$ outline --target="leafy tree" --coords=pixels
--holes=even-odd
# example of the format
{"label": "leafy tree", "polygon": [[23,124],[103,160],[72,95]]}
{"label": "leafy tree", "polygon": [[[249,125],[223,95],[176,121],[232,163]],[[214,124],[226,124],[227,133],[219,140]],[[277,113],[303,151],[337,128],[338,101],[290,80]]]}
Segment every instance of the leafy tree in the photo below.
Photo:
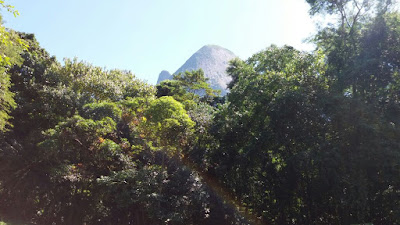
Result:
{"label": "leafy tree", "polygon": [[[279,224],[347,224],[371,222],[376,223],[395,223],[398,219],[395,215],[399,209],[393,188],[390,183],[398,183],[397,177],[392,175],[398,173],[398,169],[394,166],[399,159],[396,136],[398,129],[390,126],[388,121],[379,116],[371,105],[347,95],[339,95],[330,87],[338,81],[326,75],[327,69],[324,56],[319,53],[309,54],[297,51],[290,47],[278,48],[274,46],[251,57],[246,62],[235,60],[227,71],[234,77],[227,103],[216,113],[214,133],[220,145],[211,153],[209,171],[220,179],[243,204],[251,214],[261,218],[260,223]],[[388,196],[394,199],[388,201]]]}
{"label": "leafy tree", "polygon": [[386,0],[372,0],[368,1],[352,0],[339,1],[335,0],[307,0],[311,7],[310,15],[323,14],[328,14],[336,16],[338,22],[320,29],[317,35],[313,38],[315,43],[326,52],[328,63],[328,68],[327,75],[338,81],[332,88],[341,93],[346,92],[356,96],[360,95],[364,90],[360,85],[365,78],[356,69],[359,65],[356,59],[364,47],[361,44],[363,37],[362,29],[376,17],[378,18],[391,11],[394,5],[394,1]]}
{"label": "leafy tree", "polygon": [[[7,30],[2,23],[2,18],[0,14],[0,52],[3,54],[0,54],[0,115],[0,132],[6,131],[6,126],[12,125],[7,121],[11,118],[10,114],[11,110],[15,108],[16,104],[13,98],[14,94],[9,90],[11,86],[10,78],[7,72],[12,65],[21,63],[21,58],[19,54],[23,49],[27,47],[25,43],[18,37],[14,31]],[[5,8],[16,16],[18,12],[14,10],[11,5],[6,5],[4,1],[0,1],[0,6]]]}
{"label": "leafy tree", "polygon": [[205,92],[205,95],[213,97],[214,96],[219,93],[219,92],[211,88],[207,82],[208,78],[205,78],[204,73],[202,69],[198,69],[200,70],[191,71],[187,71],[186,70],[184,74],[178,74],[174,75],[173,79],[179,81],[185,90],[186,90],[194,96],[195,93],[201,94],[201,92]]}
{"label": "leafy tree", "polygon": [[[329,142],[338,149],[331,151],[336,153],[335,166],[337,175],[336,182],[340,184],[326,192],[336,196],[339,201],[331,204],[337,206],[337,216],[339,223],[351,223],[372,222],[380,224],[387,223],[397,223],[398,217],[394,216],[400,209],[394,206],[398,201],[387,200],[387,193],[396,193],[386,188],[393,183],[397,183],[397,177],[382,175],[381,171],[386,170],[385,174],[392,174],[397,173],[396,168],[388,165],[396,164],[393,160],[398,160],[398,153],[396,140],[391,138],[397,131],[397,121],[392,115],[398,114],[396,98],[397,88],[398,60],[396,47],[398,46],[398,12],[393,10],[394,2],[388,1],[317,1],[308,1],[311,5],[314,13],[327,12],[334,15],[338,15],[339,22],[321,30],[315,39],[327,55],[328,76],[333,80],[332,86],[334,102],[334,106],[329,106],[330,118],[334,121],[332,128],[338,141]],[[385,204],[381,199],[385,199],[391,204]]]}
{"label": "leafy tree", "polygon": [[112,119],[116,122],[117,122],[121,119],[122,111],[117,105],[118,104],[107,102],[102,102],[100,103],[94,103],[88,104],[83,106],[83,111],[81,114],[91,119],[98,120],[108,117]]}
{"label": "leafy tree", "polygon": [[175,99],[182,102],[183,101],[187,98],[187,92],[181,84],[182,83],[176,80],[165,80],[156,86],[157,90],[157,97],[159,98],[165,96],[173,96],[174,98]]}
{"label": "leafy tree", "polygon": [[[203,70],[199,69],[194,71],[185,71],[184,73],[180,73],[173,76],[173,80],[167,80],[160,83],[157,87],[157,97],[168,96],[173,96],[177,100],[182,102],[189,101],[200,101],[211,102],[213,97],[214,99],[220,92],[220,91],[212,89],[207,82],[208,78],[205,78]],[[193,104],[191,103],[187,102],[186,106]]]}
{"label": "leafy tree", "polygon": [[370,103],[375,104],[379,107],[386,102],[392,102],[395,97],[394,93],[398,90],[398,76],[400,65],[399,45],[400,43],[400,15],[397,13],[390,13],[378,16],[365,26],[368,27],[362,32],[362,36],[360,40],[360,53],[356,56],[354,60],[356,64],[353,69],[352,73],[356,74],[357,84],[360,97],[366,100]]}
{"label": "leafy tree", "polygon": [[154,141],[155,146],[162,146],[167,148],[164,150],[175,152],[174,154],[178,154],[181,147],[185,145],[187,137],[186,136],[188,132],[190,132],[194,125],[194,122],[192,121],[181,103],[177,101],[172,97],[168,96],[165,96],[153,101],[146,110],[144,114],[145,116],[142,121],[146,131],[148,131],[143,135]]}
{"label": "leafy tree", "polygon": [[318,134],[323,135],[323,126],[325,122],[322,116],[324,109],[322,102],[327,90],[328,84],[323,76],[325,68],[323,55],[313,55],[300,52],[288,46],[281,48],[272,46],[266,50],[254,55],[245,62],[234,61],[228,71],[234,78],[230,85],[231,91],[228,95],[228,102],[215,117],[217,137],[220,141],[220,147],[213,153],[212,170],[232,191],[255,216],[261,216],[265,222],[280,224],[285,224],[292,219],[298,222],[296,212],[300,212],[302,207],[296,202],[301,197],[294,194],[296,186],[297,175],[293,173],[293,169],[300,161],[296,159],[302,155],[317,151]]}

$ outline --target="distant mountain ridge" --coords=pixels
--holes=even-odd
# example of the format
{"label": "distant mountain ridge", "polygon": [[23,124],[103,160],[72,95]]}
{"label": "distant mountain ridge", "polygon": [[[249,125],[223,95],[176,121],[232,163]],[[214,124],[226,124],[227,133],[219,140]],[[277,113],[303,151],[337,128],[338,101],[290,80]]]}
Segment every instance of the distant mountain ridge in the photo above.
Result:
{"label": "distant mountain ridge", "polygon": [[[206,78],[210,78],[208,82],[212,88],[216,89],[221,90],[221,95],[225,95],[227,92],[227,84],[231,81],[231,77],[227,74],[226,70],[229,65],[229,61],[237,57],[234,53],[229,50],[219,46],[215,45],[206,45],[201,48],[188,59],[174,74],[177,74],[181,72],[194,70],[203,69]],[[172,75],[167,71],[162,71],[158,78],[157,84],[164,80],[168,79],[172,79]]]}

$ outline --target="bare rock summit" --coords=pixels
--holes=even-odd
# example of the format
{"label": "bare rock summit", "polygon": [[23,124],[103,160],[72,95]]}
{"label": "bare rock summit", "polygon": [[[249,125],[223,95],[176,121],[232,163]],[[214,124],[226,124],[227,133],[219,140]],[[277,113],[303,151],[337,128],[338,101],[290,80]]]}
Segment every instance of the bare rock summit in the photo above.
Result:
{"label": "bare rock summit", "polygon": [[157,82],[158,85],[161,81],[169,79],[172,79],[172,75],[168,72],[169,71],[163,70],[159,75]]}
{"label": "bare rock summit", "polygon": [[[194,70],[203,69],[206,78],[210,78],[208,82],[212,88],[216,89],[221,90],[221,95],[225,95],[227,92],[227,84],[231,81],[231,77],[227,74],[226,70],[229,65],[229,61],[236,57],[234,53],[229,50],[219,46],[215,45],[208,45],[204,46],[191,56],[174,74],[177,74],[181,72]],[[168,77],[164,70],[163,72],[160,73],[157,84],[164,80],[168,79],[172,79],[172,74]]]}

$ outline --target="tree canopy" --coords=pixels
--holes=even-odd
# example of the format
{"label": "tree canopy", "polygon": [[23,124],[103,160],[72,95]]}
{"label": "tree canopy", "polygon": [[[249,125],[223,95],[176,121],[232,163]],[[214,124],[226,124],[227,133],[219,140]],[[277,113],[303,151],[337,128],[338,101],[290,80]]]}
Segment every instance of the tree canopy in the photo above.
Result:
{"label": "tree canopy", "polygon": [[[311,40],[317,45],[315,51],[305,52],[286,45],[281,47],[272,45],[245,60],[233,59],[227,71],[233,80],[228,84],[229,92],[225,98],[217,97],[218,92],[210,88],[202,70],[187,71],[155,86],[145,83],[129,71],[105,69],[77,59],[65,59],[62,63],[41,47],[34,35],[14,31],[0,27],[0,224],[137,224],[202,224],[206,225],[263,224],[400,224],[400,15],[391,0],[307,0],[311,7],[310,16],[329,14],[337,16],[337,22],[321,28]],[[12,7],[0,0],[0,6],[17,14]]]}

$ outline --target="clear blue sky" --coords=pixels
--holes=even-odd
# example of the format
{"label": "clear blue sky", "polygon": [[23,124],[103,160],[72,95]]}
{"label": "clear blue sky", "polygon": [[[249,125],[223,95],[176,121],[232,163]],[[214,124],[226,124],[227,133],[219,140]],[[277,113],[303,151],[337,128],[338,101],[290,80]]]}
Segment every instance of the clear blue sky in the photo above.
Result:
{"label": "clear blue sky", "polygon": [[287,44],[303,50],[311,50],[310,45],[301,44],[303,40],[311,35],[315,29],[314,24],[307,13],[308,7],[304,0],[170,0],[120,0],[116,1],[104,0],[10,0],[6,3],[14,5],[21,15],[15,19],[11,14],[1,11],[6,21],[5,26],[20,31],[34,33],[43,47],[60,60],[66,57],[74,57],[108,69],[116,68],[130,70],[139,78],[154,84],[161,70],[167,70],[173,74],[190,56],[204,45],[209,44],[216,44],[231,50],[242,59],[246,59],[253,54],[273,44],[280,46]]}

